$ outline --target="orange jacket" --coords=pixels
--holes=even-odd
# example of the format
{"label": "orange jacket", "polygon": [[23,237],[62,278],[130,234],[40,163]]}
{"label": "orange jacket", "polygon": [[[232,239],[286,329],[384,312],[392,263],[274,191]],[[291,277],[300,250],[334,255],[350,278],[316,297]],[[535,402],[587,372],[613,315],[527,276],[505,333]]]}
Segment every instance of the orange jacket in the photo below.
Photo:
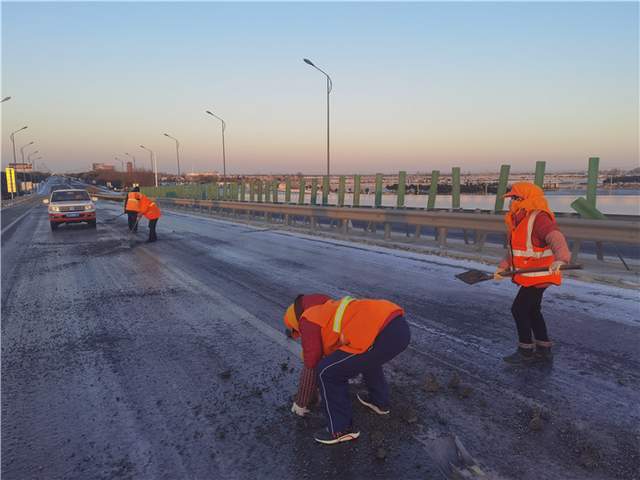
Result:
{"label": "orange jacket", "polygon": [[129,211],[138,212],[140,211],[140,201],[143,196],[140,192],[129,192],[127,196],[127,200],[125,206],[125,211]]}
{"label": "orange jacket", "polygon": [[150,220],[154,220],[160,218],[161,212],[157,204],[144,195],[143,194],[140,203],[140,208],[139,212],[143,215]]}
{"label": "orange jacket", "polygon": [[[345,298],[340,300],[330,300],[323,304],[311,307],[304,311],[302,316],[307,320],[320,326],[322,338],[324,356],[329,355],[339,349],[349,353],[359,354],[368,350],[373,344],[385,322],[394,314],[403,315],[404,311],[401,307],[387,300],[361,299],[353,299],[349,302],[344,302]],[[345,303],[341,322],[337,313],[342,302]]]}
{"label": "orange jacket", "polygon": [[[532,240],[533,229],[536,218],[541,210],[533,210],[526,215],[516,226],[511,228],[510,239],[510,243],[512,258],[512,264],[514,269],[541,267],[548,268],[555,260],[552,250],[548,245],[541,247],[535,246]],[[514,275],[512,279],[514,283],[526,287],[544,284],[550,284],[561,285],[561,273],[553,274],[545,272],[534,272]]]}

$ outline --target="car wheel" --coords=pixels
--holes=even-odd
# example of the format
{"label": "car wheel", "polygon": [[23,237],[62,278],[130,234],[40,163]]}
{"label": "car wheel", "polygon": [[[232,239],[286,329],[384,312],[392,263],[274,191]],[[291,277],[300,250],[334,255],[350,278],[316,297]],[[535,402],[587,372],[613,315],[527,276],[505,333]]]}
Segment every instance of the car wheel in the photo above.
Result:
{"label": "car wheel", "polygon": [[55,222],[50,222],[51,230],[54,231],[58,228],[59,224]]}

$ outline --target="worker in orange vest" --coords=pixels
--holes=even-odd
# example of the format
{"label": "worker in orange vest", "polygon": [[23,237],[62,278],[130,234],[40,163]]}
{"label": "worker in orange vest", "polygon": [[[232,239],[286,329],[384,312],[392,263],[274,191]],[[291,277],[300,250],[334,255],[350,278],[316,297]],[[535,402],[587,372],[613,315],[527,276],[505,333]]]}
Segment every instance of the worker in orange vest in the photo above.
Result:
{"label": "worker in orange vest", "polygon": [[284,315],[284,321],[289,338],[301,338],[304,366],[301,375],[299,388],[291,411],[302,417],[309,412],[309,407],[313,404],[319,388],[328,424],[327,428],[315,434],[315,440],[324,444],[333,444],[357,439],[360,433],[352,424],[352,414],[348,380],[362,373],[368,391],[357,396],[360,403],[379,415],[390,414],[389,390],[383,371],[383,365],[406,349],[410,341],[410,331],[402,308],[388,300],[360,299],[346,297],[336,300],[322,294],[298,295]]}
{"label": "worker in orange vest", "polygon": [[156,228],[157,222],[161,215],[160,209],[156,202],[150,199],[146,195],[142,195],[140,203],[140,209],[139,216],[145,216],[149,221],[149,237],[147,241],[149,243],[157,241]]}
{"label": "worker in orange vest", "polygon": [[517,350],[512,354],[503,358],[505,362],[512,364],[526,364],[535,360],[552,361],[552,343],[549,338],[545,321],[541,311],[541,305],[543,294],[548,286],[561,284],[561,265],[569,262],[571,255],[564,235],[559,231],[554,214],[549,208],[542,189],[533,183],[518,181],[504,197],[511,199],[509,210],[505,216],[509,247],[506,257],[499,265],[494,276],[498,281],[504,278],[499,274],[509,268],[516,269],[538,267],[548,267],[548,271],[519,274],[513,276],[512,281],[520,287],[511,309],[516,324],[519,340]]}
{"label": "worker in orange vest", "polygon": [[140,211],[140,202],[142,195],[140,192],[140,188],[137,186],[132,188],[132,189],[127,195],[124,202],[124,210],[128,217],[128,227],[130,231],[137,232],[137,225],[138,215]]}

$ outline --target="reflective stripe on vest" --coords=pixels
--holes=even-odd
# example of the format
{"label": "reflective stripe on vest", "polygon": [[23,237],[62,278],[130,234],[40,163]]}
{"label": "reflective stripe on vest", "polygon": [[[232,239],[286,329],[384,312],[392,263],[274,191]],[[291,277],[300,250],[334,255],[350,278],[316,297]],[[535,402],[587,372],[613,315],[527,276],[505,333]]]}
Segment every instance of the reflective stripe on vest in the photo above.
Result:
{"label": "reflective stripe on vest", "polygon": [[527,225],[526,250],[522,250],[512,249],[512,255],[515,257],[526,257],[538,259],[553,256],[552,250],[548,247],[544,249],[534,250],[532,239],[533,230],[536,218],[540,211],[537,210],[532,212],[529,216]]}
{"label": "reflective stripe on vest", "polygon": [[355,300],[355,299],[349,296],[343,297],[334,316],[333,323],[333,332],[337,333],[341,333],[342,327],[342,323],[343,317],[347,307],[351,302]]}

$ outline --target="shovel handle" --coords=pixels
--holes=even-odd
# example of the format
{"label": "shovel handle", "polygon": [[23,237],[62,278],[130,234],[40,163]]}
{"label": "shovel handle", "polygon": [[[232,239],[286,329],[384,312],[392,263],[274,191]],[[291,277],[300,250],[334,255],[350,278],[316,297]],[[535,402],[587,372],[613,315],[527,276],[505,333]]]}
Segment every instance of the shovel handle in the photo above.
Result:
{"label": "shovel handle", "polygon": [[[547,271],[549,267],[531,267],[529,268],[525,268],[513,271],[509,271],[499,272],[500,276],[506,277],[524,273],[541,272]],[[566,264],[560,266],[560,270],[579,270],[583,269],[583,266],[579,264]]]}

